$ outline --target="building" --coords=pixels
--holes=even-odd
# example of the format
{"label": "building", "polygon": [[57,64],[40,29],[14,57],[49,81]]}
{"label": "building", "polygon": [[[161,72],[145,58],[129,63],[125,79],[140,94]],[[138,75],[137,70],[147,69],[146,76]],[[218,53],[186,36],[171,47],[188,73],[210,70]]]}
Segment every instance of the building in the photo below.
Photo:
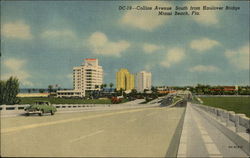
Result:
{"label": "building", "polygon": [[116,73],[116,89],[118,90],[122,89],[128,91],[134,89],[134,75],[130,73],[127,69],[122,68],[117,72]]}
{"label": "building", "polygon": [[162,94],[175,93],[178,91],[174,90],[174,88],[167,86],[157,86],[156,88],[158,93]]}
{"label": "building", "polygon": [[138,92],[144,92],[145,89],[149,90],[151,89],[152,81],[152,76],[151,72],[141,71],[142,72],[138,72],[135,77],[135,87]]}
{"label": "building", "polygon": [[84,97],[85,95],[86,94],[82,91],[78,90],[58,90],[57,93],[57,97],[61,98],[62,97]]}
{"label": "building", "polygon": [[103,82],[103,71],[102,66],[99,66],[98,63],[98,59],[90,58],[86,58],[88,59],[84,59],[84,63],[80,66],[74,67],[73,70],[73,84],[74,90],[58,91],[57,92],[57,96],[60,97],[84,97],[86,92],[96,90],[100,90],[100,87]]}

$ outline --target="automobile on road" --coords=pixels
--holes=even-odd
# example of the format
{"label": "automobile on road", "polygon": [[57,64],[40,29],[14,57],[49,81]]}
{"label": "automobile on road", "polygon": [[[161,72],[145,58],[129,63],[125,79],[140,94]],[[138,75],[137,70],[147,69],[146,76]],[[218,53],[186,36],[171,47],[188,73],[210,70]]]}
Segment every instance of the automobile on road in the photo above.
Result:
{"label": "automobile on road", "polygon": [[31,114],[39,114],[41,116],[46,113],[51,113],[49,114],[54,115],[57,110],[56,107],[53,106],[50,102],[46,101],[36,101],[35,103],[29,106],[24,109],[26,111],[26,115],[29,116]]}

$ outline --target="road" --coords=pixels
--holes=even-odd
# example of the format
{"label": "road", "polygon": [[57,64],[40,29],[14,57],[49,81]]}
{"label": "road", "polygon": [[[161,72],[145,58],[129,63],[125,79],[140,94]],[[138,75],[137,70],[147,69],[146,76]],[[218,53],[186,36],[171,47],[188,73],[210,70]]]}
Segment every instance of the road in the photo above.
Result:
{"label": "road", "polygon": [[74,113],[59,113],[54,116],[45,116],[41,117],[37,116],[26,117],[24,116],[1,118],[1,156],[22,156],[29,157],[40,156],[45,157],[64,156],[71,157],[75,156],[88,157],[97,157],[101,156],[108,157],[162,157],[166,156],[167,151],[170,145],[177,126],[185,109],[184,107],[175,107],[171,108],[165,107],[144,107],[140,108],[106,111],[93,111]]}

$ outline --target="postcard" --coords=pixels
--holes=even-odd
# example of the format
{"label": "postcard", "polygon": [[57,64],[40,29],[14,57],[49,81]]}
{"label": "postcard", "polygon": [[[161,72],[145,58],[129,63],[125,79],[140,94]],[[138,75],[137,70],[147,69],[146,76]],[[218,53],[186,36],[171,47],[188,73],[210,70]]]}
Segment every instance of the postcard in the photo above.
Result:
{"label": "postcard", "polygon": [[5,157],[250,157],[250,99],[249,64],[250,60],[249,37],[249,0],[232,0],[228,1],[204,0],[177,1],[171,0],[50,0],[43,1],[27,0],[2,0],[1,4],[0,99],[1,141],[0,156]]}

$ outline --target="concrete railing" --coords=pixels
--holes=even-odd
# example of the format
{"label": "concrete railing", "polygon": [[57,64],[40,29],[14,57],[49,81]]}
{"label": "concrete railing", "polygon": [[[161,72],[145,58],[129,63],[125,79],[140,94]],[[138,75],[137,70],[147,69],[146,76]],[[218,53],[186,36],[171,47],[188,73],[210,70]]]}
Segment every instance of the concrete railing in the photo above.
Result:
{"label": "concrete railing", "polygon": [[[81,108],[96,107],[102,107],[109,106],[112,104],[54,104],[52,105],[58,109],[62,110],[64,109]],[[17,111],[24,110],[25,107],[29,106],[29,104],[26,104],[22,105],[0,105],[0,111]]]}
{"label": "concrete railing", "polygon": [[25,107],[30,106],[27,104],[23,104],[25,105],[0,105],[0,111],[8,111],[6,110],[10,111],[13,111],[24,110]]}
{"label": "concrete railing", "polygon": [[[244,132],[248,131],[249,133],[250,127],[250,118],[246,117],[246,115],[244,114],[237,114],[233,111],[228,111],[223,109],[217,108],[212,107],[199,104],[192,104],[199,108],[209,113],[216,118],[216,119],[225,123],[227,127],[234,126],[235,128],[235,132]],[[242,130],[243,129],[245,130]]]}
{"label": "concrete railing", "polygon": [[[58,109],[56,110],[67,110],[74,109],[85,108],[102,107],[109,107],[113,106],[111,107],[118,106],[126,106],[122,104],[54,104],[52,105]],[[29,106],[29,104],[25,104],[23,105],[0,105],[0,111],[23,111],[25,107]],[[137,104],[140,106],[148,106],[148,104]]]}

